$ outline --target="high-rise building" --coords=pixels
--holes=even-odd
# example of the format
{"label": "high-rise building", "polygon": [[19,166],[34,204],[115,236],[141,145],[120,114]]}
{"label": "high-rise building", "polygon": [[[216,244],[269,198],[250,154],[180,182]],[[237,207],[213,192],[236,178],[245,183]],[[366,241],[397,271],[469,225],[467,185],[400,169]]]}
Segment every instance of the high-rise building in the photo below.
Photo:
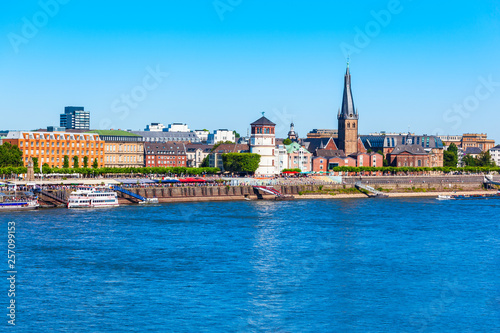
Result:
{"label": "high-rise building", "polygon": [[90,130],[90,111],[84,111],[84,107],[67,106],[64,113],[60,115],[60,127],[63,127],[67,129],[71,129]]}
{"label": "high-rise building", "polygon": [[355,108],[351,88],[351,78],[349,70],[349,64],[348,62],[344,82],[344,88],[342,106],[338,113],[338,136],[339,150],[343,150],[346,156],[358,153],[358,122],[359,116],[357,111]]}

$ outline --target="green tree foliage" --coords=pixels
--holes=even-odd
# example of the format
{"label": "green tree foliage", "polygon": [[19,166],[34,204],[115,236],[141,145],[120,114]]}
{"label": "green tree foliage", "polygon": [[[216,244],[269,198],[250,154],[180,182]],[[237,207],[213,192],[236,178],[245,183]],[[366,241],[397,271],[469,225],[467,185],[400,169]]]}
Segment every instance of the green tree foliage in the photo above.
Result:
{"label": "green tree foliage", "polygon": [[63,160],[63,168],[69,168],[69,157],[68,155],[64,155]]}
{"label": "green tree foliage", "polygon": [[7,142],[4,142],[0,147],[0,167],[19,167],[23,165],[22,156],[22,151],[18,147]]}
{"label": "green tree foliage", "polygon": [[92,165],[92,168],[97,169],[98,167],[98,163],[97,158],[95,158]]}
{"label": "green tree foliage", "polygon": [[290,169],[283,169],[282,172],[301,172],[301,169],[299,168],[294,168]]}
{"label": "green tree foliage", "polygon": [[36,157],[32,157],[33,162],[33,166],[35,173],[38,169],[39,171],[39,159]]}
{"label": "green tree foliage", "polygon": [[239,172],[254,173],[257,169],[259,165],[261,157],[259,154],[247,153],[228,153],[226,154],[222,154],[222,158],[225,171],[235,172]]}
{"label": "green tree foliage", "polygon": [[452,143],[451,143],[447,150],[444,151],[443,156],[443,165],[446,167],[456,167],[458,162],[458,149],[456,145]]}
{"label": "green tree foliage", "polygon": [[473,167],[495,167],[495,164],[491,157],[489,151],[485,151],[487,152],[481,152],[475,159],[474,157],[470,155],[466,155],[463,159],[463,161],[466,166]]}
{"label": "green tree foliage", "polygon": [[83,167],[86,168],[88,167],[88,157],[86,156],[84,156],[83,161]]}
{"label": "green tree foliage", "polygon": [[286,145],[290,145],[292,142],[292,140],[288,138],[287,138],[283,140],[283,144]]}
{"label": "green tree foliage", "polygon": [[235,133],[235,137],[236,139],[240,138],[240,134],[238,133],[234,130],[233,131],[234,135]]}
{"label": "green tree foliage", "polygon": [[209,167],[209,155],[207,155],[203,160],[200,166],[201,167]]}
{"label": "green tree foliage", "polygon": [[78,156],[73,156],[73,168],[79,168],[79,165]]}

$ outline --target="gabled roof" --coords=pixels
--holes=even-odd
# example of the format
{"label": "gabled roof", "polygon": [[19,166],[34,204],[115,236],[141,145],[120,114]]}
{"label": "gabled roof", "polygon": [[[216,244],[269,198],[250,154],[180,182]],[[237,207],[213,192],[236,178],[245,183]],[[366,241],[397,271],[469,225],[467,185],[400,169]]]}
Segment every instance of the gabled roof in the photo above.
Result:
{"label": "gabled roof", "polygon": [[412,155],[428,155],[428,154],[424,149],[422,146],[414,144],[410,145],[397,145],[391,153],[391,155],[396,155],[401,154],[406,152]]}
{"label": "gabled roof", "polygon": [[212,152],[217,153],[231,153],[242,152],[246,152],[250,151],[249,145],[247,144],[221,144]]}
{"label": "gabled roof", "polygon": [[[296,142],[292,142],[291,144],[287,145],[285,145],[285,147],[287,151],[287,153],[292,153],[298,151],[302,148],[302,146]],[[308,150],[304,148],[304,149],[308,154],[309,152],[310,151],[306,151]]]}
{"label": "gabled roof", "polygon": [[324,149],[329,143],[331,139],[333,145],[336,150],[338,146],[333,138],[329,137],[331,138],[309,138],[303,139],[303,143],[305,148],[310,152],[314,153],[315,151],[319,149]]}
{"label": "gabled roof", "polygon": [[482,151],[480,148],[476,147],[467,147],[465,152],[466,156],[467,154],[476,155],[477,155],[483,152]]}
{"label": "gabled roof", "polygon": [[323,149],[319,149],[316,151],[316,155],[318,156],[327,157],[345,157],[344,151],[340,150],[331,150]]}
{"label": "gabled roof", "polygon": [[256,122],[251,123],[251,125],[262,125],[275,126],[276,124],[271,121],[264,116],[262,116],[262,117],[255,121]]}

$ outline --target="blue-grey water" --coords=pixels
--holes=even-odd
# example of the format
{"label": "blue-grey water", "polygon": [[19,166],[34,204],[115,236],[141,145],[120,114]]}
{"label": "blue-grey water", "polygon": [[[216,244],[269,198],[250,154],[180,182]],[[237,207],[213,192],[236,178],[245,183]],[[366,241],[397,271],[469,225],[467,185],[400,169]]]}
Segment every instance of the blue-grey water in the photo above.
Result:
{"label": "blue-grey water", "polygon": [[[154,206],[124,206],[112,209],[82,210],[53,209],[0,215],[2,235],[0,243],[7,273],[7,221],[16,222],[16,330],[22,332],[389,332],[492,332],[500,330],[500,269],[499,252],[500,200],[442,201],[431,199],[354,199],[350,200],[301,200],[281,202],[259,201],[165,204]],[[4,279],[1,292],[3,327],[7,327],[8,281]]]}

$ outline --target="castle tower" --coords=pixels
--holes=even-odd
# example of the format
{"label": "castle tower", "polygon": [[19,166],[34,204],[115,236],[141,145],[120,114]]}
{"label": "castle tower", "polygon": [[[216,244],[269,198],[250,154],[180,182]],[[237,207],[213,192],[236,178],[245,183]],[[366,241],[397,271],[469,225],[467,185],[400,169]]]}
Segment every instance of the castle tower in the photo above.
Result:
{"label": "castle tower", "polygon": [[271,176],[275,174],[275,124],[265,117],[263,112],[263,116],[259,119],[251,124],[250,151],[251,153],[255,153],[261,155],[259,166],[255,173],[257,175]]}
{"label": "castle tower", "polygon": [[338,137],[339,149],[344,151],[345,155],[354,154],[358,152],[358,120],[359,116],[357,111],[354,106],[351,88],[351,78],[349,70],[349,63],[347,63],[347,68],[344,81],[344,88],[342,106],[338,113]]}

